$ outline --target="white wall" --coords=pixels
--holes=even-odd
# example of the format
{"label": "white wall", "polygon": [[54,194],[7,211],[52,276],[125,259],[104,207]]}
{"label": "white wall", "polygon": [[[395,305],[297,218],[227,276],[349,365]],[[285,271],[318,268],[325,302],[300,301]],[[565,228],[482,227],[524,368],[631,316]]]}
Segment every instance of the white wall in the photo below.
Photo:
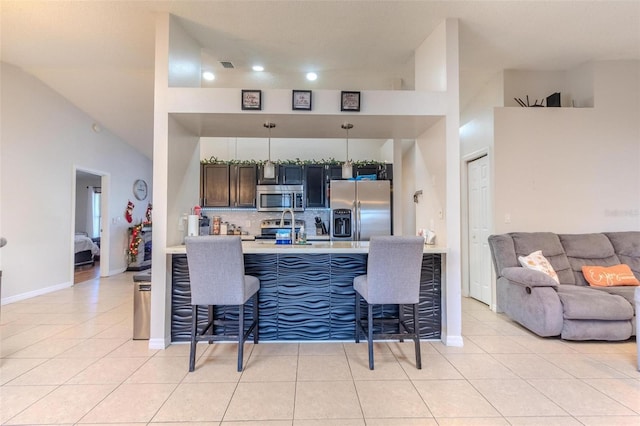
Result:
{"label": "white wall", "polygon": [[438,246],[447,246],[446,229],[446,223],[444,219],[447,196],[446,191],[446,173],[447,165],[444,160],[446,156],[445,125],[446,120],[442,118],[416,141],[415,152],[415,190],[422,190],[423,194],[419,199],[419,203],[415,205],[415,228],[412,233],[415,234],[418,229],[430,229],[436,232]]}
{"label": "white wall", "polygon": [[[8,238],[9,244],[2,249],[2,299],[5,303],[70,285],[74,282],[72,277],[75,191],[75,168],[101,171],[110,175],[110,193],[107,209],[110,224],[106,232],[110,240],[109,263],[103,266],[102,274],[122,272],[126,267],[127,229],[129,225],[123,218],[128,199],[133,199],[132,186],[136,179],[145,179],[151,187],[151,161],[104,128],[99,134],[92,130],[92,119],[34,77],[11,65],[1,64],[1,118],[2,124],[0,208],[1,212],[0,234]],[[143,218],[147,206],[146,202],[135,202],[134,218]]]}
{"label": "white wall", "polygon": [[503,73],[499,72],[494,75],[462,110],[460,114],[461,116],[460,140],[461,144],[461,154],[463,157],[473,152],[493,146],[494,112],[494,108],[504,106],[504,82]]}
{"label": "white wall", "polygon": [[566,86],[571,103],[563,104],[566,107],[580,107],[582,108],[595,106],[594,91],[594,63],[586,63],[568,71],[567,70]]}
{"label": "white wall", "polygon": [[[403,200],[413,200],[413,195],[418,189],[416,183],[416,169],[423,166],[417,164],[416,157],[416,144],[414,140],[403,152],[402,157],[402,173],[403,185],[400,189]],[[417,229],[416,224],[416,205],[412,202],[405,208],[404,219],[402,223],[402,235],[414,235]],[[419,196],[419,203],[424,203],[424,196]]]}
{"label": "white wall", "polygon": [[[640,62],[597,62],[594,67],[594,90],[595,108],[497,108],[495,118],[494,196],[495,202],[494,216],[495,232],[499,233],[515,231],[545,231],[568,233],[634,230],[640,230],[640,127],[637,120],[640,115]],[[505,215],[510,215],[510,223],[505,223]]]}
{"label": "white wall", "polygon": [[415,67],[415,90],[447,91],[447,40],[446,25],[443,21],[416,50],[414,55]]}
{"label": "white wall", "polygon": [[199,137],[191,134],[169,116],[169,155],[170,160],[168,171],[168,185],[167,189],[168,199],[167,244],[171,246],[182,244],[184,233],[182,228],[187,225],[179,223],[183,214],[189,214],[194,206],[199,205],[200,171],[200,152]]}
{"label": "white wall", "polygon": [[185,30],[182,25],[179,18],[171,15],[171,31],[169,41],[168,82],[169,87],[200,87],[201,77],[201,47]]}

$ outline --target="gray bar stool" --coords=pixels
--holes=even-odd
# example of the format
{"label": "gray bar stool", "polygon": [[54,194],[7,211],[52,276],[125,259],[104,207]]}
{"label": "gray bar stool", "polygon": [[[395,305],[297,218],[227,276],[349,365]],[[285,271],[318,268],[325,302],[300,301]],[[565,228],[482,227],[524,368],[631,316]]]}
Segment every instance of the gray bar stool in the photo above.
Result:
{"label": "gray bar stool", "polygon": [[[237,236],[201,236],[185,238],[186,249],[191,289],[192,321],[189,372],[194,371],[196,347],[197,341],[207,341],[211,344],[214,341],[237,339],[238,343],[238,362],[237,371],[242,371],[244,343],[252,332],[254,344],[258,344],[258,291],[261,285],[257,278],[245,275],[241,238]],[[218,320],[211,314],[208,323],[202,330],[198,331],[198,306],[239,306],[239,312],[238,321]],[[238,335],[215,335],[215,327],[227,325],[231,322],[237,325]],[[245,332],[244,317],[244,308],[246,303],[251,297],[253,301],[253,318],[249,327]]]}
{"label": "gray bar stool", "polygon": [[[355,342],[359,343],[361,330],[365,335],[368,342],[369,360],[369,369],[374,370],[373,339],[400,339],[411,338],[415,344],[416,367],[421,370],[421,359],[419,335],[420,331],[418,310],[421,270],[424,242],[423,237],[375,236],[370,241],[367,268],[367,274],[354,277],[355,301]],[[398,305],[399,314],[397,318],[373,318],[373,305],[394,304]],[[373,333],[374,323],[379,324],[392,323],[398,326],[398,333]],[[405,304],[413,304],[413,327],[408,327],[404,319],[403,313]],[[360,300],[361,296],[366,302],[368,309],[365,328],[363,317],[361,317]]]}

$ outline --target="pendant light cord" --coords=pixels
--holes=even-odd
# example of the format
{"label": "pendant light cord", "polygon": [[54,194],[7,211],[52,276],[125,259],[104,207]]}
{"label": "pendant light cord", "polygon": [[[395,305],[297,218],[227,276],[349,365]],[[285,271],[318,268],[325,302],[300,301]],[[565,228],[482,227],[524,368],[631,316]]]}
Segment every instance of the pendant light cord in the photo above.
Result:
{"label": "pendant light cord", "polygon": [[353,124],[349,123],[343,123],[340,127],[346,130],[346,162],[349,162],[349,131],[352,127],[353,129]]}
{"label": "pendant light cord", "polygon": [[271,137],[271,129],[277,126],[276,125],[276,124],[272,122],[268,121],[263,124],[264,127],[268,129],[268,163],[270,164],[271,162],[270,157]]}

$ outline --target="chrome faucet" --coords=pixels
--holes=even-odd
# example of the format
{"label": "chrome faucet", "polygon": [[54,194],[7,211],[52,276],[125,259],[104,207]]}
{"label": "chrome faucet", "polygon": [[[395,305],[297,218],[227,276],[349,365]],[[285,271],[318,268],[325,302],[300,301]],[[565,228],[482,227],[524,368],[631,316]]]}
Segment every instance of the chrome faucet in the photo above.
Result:
{"label": "chrome faucet", "polygon": [[279,226],[284,228],[284,218],[286,213],[289,212],[291,216],[291,244],[293,244],[295,240],[295,220],[294,213],[293,209],[289,208],[285,208],[282,213],[280,222]]}

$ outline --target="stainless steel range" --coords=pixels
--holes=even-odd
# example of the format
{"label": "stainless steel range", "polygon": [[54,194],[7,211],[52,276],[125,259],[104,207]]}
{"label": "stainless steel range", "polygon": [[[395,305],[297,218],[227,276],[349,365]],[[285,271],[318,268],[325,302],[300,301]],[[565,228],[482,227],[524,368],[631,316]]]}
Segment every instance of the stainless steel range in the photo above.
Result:
{"label": "stainless steel range", "polygon": [[[268,219],[262,220],[261,225],[261,234],[255,238],[258,239],[271,239],[275,240],[277,231],[280,230],[291,230],[291,219],[284,219],[281,225],[281,219]],[[304,220],[295,219],[295,229],[296,233],[301,229],[299,228],[305,225]]]}

